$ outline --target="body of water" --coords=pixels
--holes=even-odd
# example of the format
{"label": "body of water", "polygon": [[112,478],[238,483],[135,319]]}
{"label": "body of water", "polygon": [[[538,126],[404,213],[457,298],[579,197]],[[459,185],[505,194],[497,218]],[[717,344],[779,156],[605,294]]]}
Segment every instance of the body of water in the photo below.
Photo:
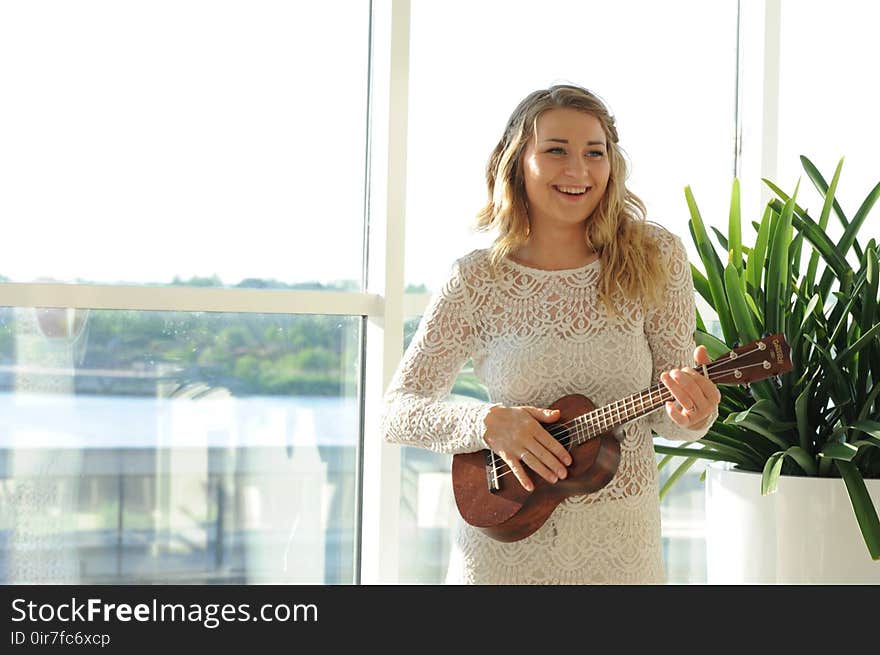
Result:
{"label": "body of water", "polygon": [[184,448],[232,448],[254,446],[276,446],[313,445],[354,446],[358,443],[359,412],[356,398],[320,397],[210,397],[200,399],[77,395],[19,392],[0,392],[0,449],[53,449]]}

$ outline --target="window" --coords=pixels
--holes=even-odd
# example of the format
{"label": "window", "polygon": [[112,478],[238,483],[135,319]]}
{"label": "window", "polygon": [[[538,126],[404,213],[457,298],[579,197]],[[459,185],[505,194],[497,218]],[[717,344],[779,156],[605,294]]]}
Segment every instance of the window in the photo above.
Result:
{"label": "window", "polygon": [[488,235],[471,233],[473,218],[486,202],[484,166],[514,107],[528,92],[566,81],[588,87],[606,100],[617,120],[621,142],[631,162],[630,188],[647,203],[650,219],[686,236],[688,215],[683,190],[690,183],[705,215],[726,215],[733,169],[737,2],[705,3],[690,1],[670,5],[643,1],[608,3],[550,1],[545,3],[488,1],[476,3],[459,0],[445,3],[412,3],[410,102],[408,163],[406,283],[438,289],[455,258],[492,242]]}
{"label": "window", "polygon": [[310,283],[324,288],[361,289],[369,6],[367,2],[298,4],[281,1],[215,3],[204,0],[164,1],[136,7],[100,0],[5,6],[0,11],[0,82],[5,100],[0,107],[0,215],[17,237],[0,242],[0,274],[16,282],[43,281],[154,284],[186,283],[217,286],[271,286],[275,283]]}
{"label": "window", "polygon": [[[782,3],[781,14],[779,93],[779,179],[775,180],[785,192],[792,193],[798,180],[802,180],[797,200],[817,221],[822,207],[822,200],[801,166],[800,155],[808,156],[829,183],[841,157],[845,157],[836,196],[846,216],[851,219],[869,193],[880,180],[876,155],[880,148],[880,134],[873,126],[880,97],[876,84],[865,82],[877,57],[874,29],[880,19],[880,7],[873,3],[864,3],[848,0],[834,4],[834,11],[828,11],[828,4],[812,0],[793,2],[787,0]],[[861,231],[860,242],[865,243],[871,238],[880,238],[880,229],[876,222],[867,221]],[[828,222],[829,234],[834,240],[842,234],[841,223],[832,215]]]}
{"label": "window", "polygon": [[0,482],[0,561],[4,562],[0,577],[6,583],[350,583],[354,578],[356,457],[360,426],[357,394],[360,317],[297,315],[63,310],[0,308]]}
{"label": "window", "polygon": [[[408,584],[439,584],[445,580],[454,523],[457,511],[452,496],[451,456],[438,454],[421,448],[402,447],[401,460],[400,550],[400,582]],[[450,393],[450,400],[488,400],[488,392],[473,373],[473,363],[469,361],[463,367],[456,380]],[[422,317],[416,315],[405,322],[404,349],[409,346]]]}
{"label": "window", "polygon": [[93,0],[81,3],[3,4],[0,15],[0,216],[7,229],[0,251],[0,343],[0,582],[165,583],[289,582],[350,583],[357,579],[358,452],[362,441],[362,319],[372,309],[363,287],[370,3],[318,3],[161,1],[138,7]]}
{"label": "window", "polygon": [[[603,97],[616,117],[621,140],[631,162],[630,188],[647,203],[649,218],[684,236],[685,245],[697,256],[687,235],[688,212],[683,190],[690,183],[705,214],[725,213],[733,172],[737,3],[678,3],[673,6],[647,2],[607,3],[554,2],[412,3],[407,213],[406,280],[412,289],[438,289],[455,258],[491,243],[491,235],[472,233],[473,218],[486,200],[484,166],[513,108],[528,92],[560,82],[580,83]],[[451,493],[449,456],[407,452],[403,455],[401,489],[401,563],[404,582],[442,582],[448,553],[448,533],[456,512]],[[691,511],[693,497],[681,482],[664,505],[664,513],[673,517],[664,542],[670,557],[700,566],[700,557],[689,552],[702,546],[698,526],[702,516]],[[478,396],[486,391],[466,383],[467,369],[456,384],[465,394]],[[682,567],[672,567],[672,581],[676,573],[690,576]],[[447,39],[450,33],[457,34],[453,48]]]}

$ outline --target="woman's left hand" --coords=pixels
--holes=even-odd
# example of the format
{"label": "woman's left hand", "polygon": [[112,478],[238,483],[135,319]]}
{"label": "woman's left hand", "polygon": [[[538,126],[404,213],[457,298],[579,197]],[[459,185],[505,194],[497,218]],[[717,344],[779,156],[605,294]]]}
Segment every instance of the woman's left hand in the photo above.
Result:
{"label": "woman's left hand", "polygon": [[[699,371],[691,366],[662,373],[660,379],[673,395],[676,402],[666,401],[666,414],[676,423],[684,427],[696,429],[703,428],[709,416],[713,414],[721,399],[721,395],[716,385]],[[710,364],[711,360],[705,347],[701,345],[694,350],[694,358],[696,365]]]}

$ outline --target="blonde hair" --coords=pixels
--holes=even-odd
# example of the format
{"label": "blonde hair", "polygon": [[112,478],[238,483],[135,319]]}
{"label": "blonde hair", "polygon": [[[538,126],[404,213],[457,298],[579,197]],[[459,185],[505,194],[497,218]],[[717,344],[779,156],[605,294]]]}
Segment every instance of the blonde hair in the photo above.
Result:
{"label": "blonde hair", "polygon": [[647,229],[646,210],[642,201],[624,186],[628,171],[624,155],[619,145],[614,119],[602,101],[596,95],[581,87],[564,84],[533,92],[523,99],[512,113],[502,137],[493,150],[486,168],[488,203],[477,215],[476,229],[482,231],[497,229],[499,233],[491,248],[490,262],[494,272],[502,259],[526,241],[529,234],[528,206],[523,173],[523,154],[533,134],[537,134],[537,119],[548,109],[560,107],[573,108],[591,115],[598,119],[606,136],[610,175],[604,195],[587,222],[584,237],[586,245],[598,254],[601,264],[598,292],[602,302],[615,315],[619,313],[612,299],[618,289],[627,300],[642,300],[651,305],[657,305],[668,274],[657,244]]}

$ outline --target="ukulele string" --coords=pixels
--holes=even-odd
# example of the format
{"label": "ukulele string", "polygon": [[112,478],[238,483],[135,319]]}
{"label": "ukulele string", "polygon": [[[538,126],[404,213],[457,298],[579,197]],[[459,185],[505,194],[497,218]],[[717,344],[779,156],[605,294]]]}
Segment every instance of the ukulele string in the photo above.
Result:
{"label": "ukulele string", "polygon": [[[736,360],[727,359],[723,360],[720,359],[706,365],[707,373],[716,373],[716,378],[722,377],[738,369],[743,369],[764,365],[761,363],[745,365],[719,371],[718,369]],[[606,406],[592,410],[586,414],[580,416],[565,423],[559,424],[553,426],[567,428],[583,418],[595,414],[597,419],[606,417],[599,417],[599,413],[606,413],[610,416],[612,411]],[[667,393],[668,391],[664,385],[657,385],[657,391],[652,390],[648,392],[647,399],[651,399],[654,393]],[[745,357],[759,349],[755,349],[741,354],[740,357]],[[638,402],[642,402],[646,399],[640,396]],[[709,374],[708,379],[713,380],[712,374]]]}
{"label": "ukulele string", "polygon": [[[575,437],[580,433],[580,427],[576,423],[585,421],[589,423],[591,418],[600,419],[600,423],[594,427],[601,427],[601,421],[613,417],[613,412],[606,406],[592,410],[565,423],[557,423],[550,427],[561,430],[551,433],[554,437],[564,431],[568,432],[570,427],[575,427]],[[707,365],[707,370],[715,374],[717,379],[736,370],[740,370],[763,365],[761,362],[718,371],[719,366]],[[649,392],[647,399],[651,399],[655,393],[660,393],[660,401],[665,402],[672,399],[671,394],[665,386],[658,384],[658,390]],[[642,403],[647,398],[640,397],[638,402]],[[638,408],[643,410],[646,405],[641,404]],[[712,380],[713,376],[709,374],[708,379]],[[726,364],[730,362],[726,361],[719,364]],[[636,408],[635,400],[632,408]],[[587,429],[594,426],[587,425]],[[560,442],[566,445],[568,443]]]}
{"label": "ukulele string", "polygon": [[[565,432],[569,438],[557,439],[561,445],[567,447],[574,441],[576,446],[582,441],[581,436],[587,440],[591,439],[606,433],[602,432],[590,435],[589,429],[596,427],[601,428],[601,425],[587,425],[585,431],[575,424],[578,419],[582,419],[598,412],[603,412],[602,407],[564,423],[551,426],[554,431],[547,430],[555,438]],[[514,472],[503,458],[492,450],[493,458],[493,465],[497,466],[495,470],[504,471],[496,475],[498,479]],[[716,370],[721,366],[717,366],[710,372],[718,374],[717,378],[734,371],[759,366],[763,367],[763,363],[756,363],[743,366],[738,366],[720,371]],[[661,403],[671,400],[675,397],[664,387],[660,391],[661,395],[659,399]],[[502,460],[500,465],[494,464],[495,458]],[[712,363],[728,364],[733,360]],[[707,366],[707,371],[713,368],[711,364]],[[569,425],[575,428],[573,432],[569,429]],[[709,379],[713,379],[710,374]],[[655,392],[651,392],[650,397]]]}

